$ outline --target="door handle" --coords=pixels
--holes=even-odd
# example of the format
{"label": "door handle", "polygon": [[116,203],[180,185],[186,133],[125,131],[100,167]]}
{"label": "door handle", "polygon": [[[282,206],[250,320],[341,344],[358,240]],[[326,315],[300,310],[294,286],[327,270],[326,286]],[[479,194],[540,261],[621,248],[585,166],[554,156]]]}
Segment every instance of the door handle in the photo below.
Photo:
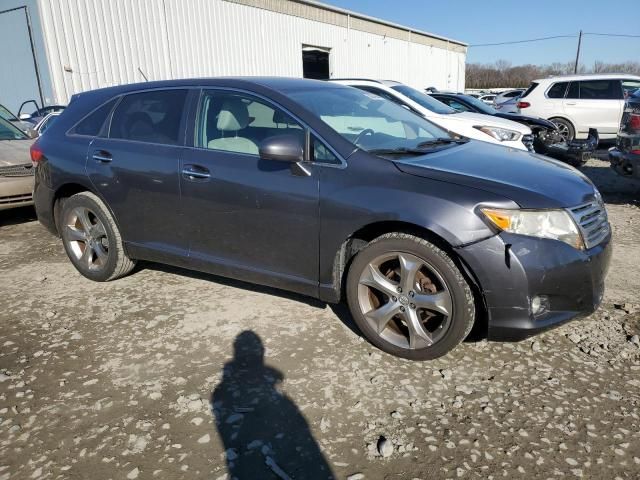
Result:
{"label": "door handle", "polygon": [[181,172],[184,177],[188,180],[194,181],[195,180],[205,180],[210,179],[211,175],[209,170],[203,167],[195,165],[185,165]]}
{"label": "door handle", "polygon": [[112,155],[108,152],[103,150],[99,150],[99,151],[94,152],[92,156],[93,160],[100,163],[110,163],[112,160]]}
{"label": "door handle", "polygon": [[567,102],[566,105],[570,106],[574,106],[577,104],[574,102]]}

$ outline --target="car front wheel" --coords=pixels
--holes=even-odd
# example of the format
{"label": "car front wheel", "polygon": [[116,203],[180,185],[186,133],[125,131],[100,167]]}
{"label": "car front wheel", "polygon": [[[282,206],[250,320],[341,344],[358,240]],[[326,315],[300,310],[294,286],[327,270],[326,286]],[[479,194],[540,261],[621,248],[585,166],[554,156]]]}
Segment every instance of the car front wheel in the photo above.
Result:
{"label": "car front wheel", "polygon": [[59,227],[65,250],[69,258],[77,270],[86,277],[95,281],[108,281],[124,276],[134,268],[135,262],[128,257],[124,249],[121,236],[113,217],[104,203],[95,194],[88,192],[81,192],[65,200],[63,205]]}
{"label": "car front wheel", "polygon": [[380,237],[370,243],[356,255],[348,272],[346,290],[349,307],[356,324],[371,343],[388,353],[413,360],[428,360],[442,356],[457,346],[469,333],[473,325],[475,315],[474,300],[470,287],[451,258],[441,249],[421,238],[403,233],[390,233]]}

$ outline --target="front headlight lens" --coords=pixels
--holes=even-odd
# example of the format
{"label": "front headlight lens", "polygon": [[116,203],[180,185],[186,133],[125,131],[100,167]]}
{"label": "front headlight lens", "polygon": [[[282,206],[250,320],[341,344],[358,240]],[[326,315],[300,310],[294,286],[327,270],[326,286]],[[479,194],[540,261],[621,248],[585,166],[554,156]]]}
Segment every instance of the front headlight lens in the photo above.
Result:
{"label": "front headlight lens", "polygon": [[517,141],[521,136],[520,132],[496,127],[484,126],[475,126],[475,128],[501,142],[506,141]]}
{"label": "front headlight lens", "polygon": [[481,211],[490,222],[499,229],[510,233],[552,239],[562,241],[578,249],[585,249],[582,237],[575,223],[569,214],[563,210],[515,210],[482,208]]}

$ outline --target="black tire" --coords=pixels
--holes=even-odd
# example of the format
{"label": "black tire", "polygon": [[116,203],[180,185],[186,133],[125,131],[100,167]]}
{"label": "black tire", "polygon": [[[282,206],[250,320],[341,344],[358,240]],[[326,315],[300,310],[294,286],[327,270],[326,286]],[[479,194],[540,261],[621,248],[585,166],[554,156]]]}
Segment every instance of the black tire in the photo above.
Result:
{"label": "black tire", "polygon": [[[91,192],[82,192],[72,196],[65,200],[62,206],[59,222],[59,229],[65,250],[71,262],[82,275],[92,280],[101,282],[110,281],[126,275],[135,267],[135,261],[129,258],[125,251],[119,230],[112,215],[101,199]],[[86,229],[77,212],[84,212],[91,225]],[[86,230],[92,233],[83,240],[77,241]],[[86,250],[88,245],[92,245],[93,250]],[[96,254],[99,250],[101,255]]]}
{"label": "black tire", "polygon": [[566,131],[566,136],[564,133],[562,136],[567,143],[575,138],[575,129],[571,122],[563,118],[551,118],[550,121],[556,125],[560,131]]}
{"label": "black tire", "polygon": [[[382,350],[395,356],[413,360],[431,360],[446,354],[453,349],[467,337],[473,326],[475,318],[475,304],[471,288],[451,258],[444,251],[422,238],[407,234],[394,232],[386,234],[372,241],[358,253],[351,264],[347,275],[346,296],[351,313],[360,330],[371,343]],[[444,281],[451,297],[452,311],[448,327],[439,340],[431,345],[423,348],[402,348],[384,339],[367,320],[361,307],[358,295],[361,287],[360,278],[364,271],[376,258],[383,257],[388,252],[402,252],[418,258],[428,264],[430,269],[437,272]]]}

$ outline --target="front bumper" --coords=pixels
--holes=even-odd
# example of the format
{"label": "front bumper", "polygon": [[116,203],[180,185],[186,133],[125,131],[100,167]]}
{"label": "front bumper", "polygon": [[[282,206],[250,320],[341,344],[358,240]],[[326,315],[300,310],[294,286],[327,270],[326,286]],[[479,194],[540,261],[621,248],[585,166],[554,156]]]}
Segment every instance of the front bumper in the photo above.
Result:
{"label": "front bumper", "polygon": [[615,147],[611,147],[608,152],[611,168],[619,175],[640,180],[640,155],[622,151]]}
{"label": "front bumper", "polygon": [[[598,245],[586,251],[580,251],[560,241],[509,234],[504,232],[486,240],[458,249],[457,252],[475,276],[483,295],[488,315],[488,337],[492,340],[520,340],[578,317],[590,315],[598,308],[604,293],[604,282],[610,260],[612,248],[611,233]],[[536,296],[545,296],[548,300],[548,309],[538,315],[532,314],[531,301]]]}

